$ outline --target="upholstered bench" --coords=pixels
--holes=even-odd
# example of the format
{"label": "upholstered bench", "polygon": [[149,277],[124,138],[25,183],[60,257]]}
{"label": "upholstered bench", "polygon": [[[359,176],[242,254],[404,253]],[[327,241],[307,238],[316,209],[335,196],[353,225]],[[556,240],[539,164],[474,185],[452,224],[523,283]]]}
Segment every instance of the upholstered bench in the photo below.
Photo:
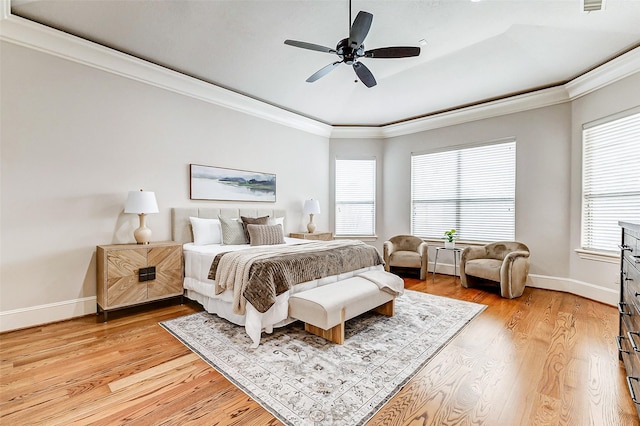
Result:
{"label": "upholstered bench", "polygon": [[289,316],[304,322],[306,331],[336,343],[344,344],[344,325],[345,321],[371,310],[387,316],[393,316],[395,294],[381,290],[377,284],[360,276],[355,276],[350,278],[291,295],[289,299]]}

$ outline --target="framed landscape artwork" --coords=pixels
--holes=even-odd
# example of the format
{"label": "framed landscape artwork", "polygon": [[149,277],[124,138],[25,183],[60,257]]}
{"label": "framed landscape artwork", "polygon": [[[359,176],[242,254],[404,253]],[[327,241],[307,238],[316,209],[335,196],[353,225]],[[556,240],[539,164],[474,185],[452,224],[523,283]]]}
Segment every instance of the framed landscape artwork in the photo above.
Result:
{"label": "framed landscape artwork", "polygon": [[266,173],[190,164],[190,199],[197,200],[246,201],[276,202],[276,175]]}

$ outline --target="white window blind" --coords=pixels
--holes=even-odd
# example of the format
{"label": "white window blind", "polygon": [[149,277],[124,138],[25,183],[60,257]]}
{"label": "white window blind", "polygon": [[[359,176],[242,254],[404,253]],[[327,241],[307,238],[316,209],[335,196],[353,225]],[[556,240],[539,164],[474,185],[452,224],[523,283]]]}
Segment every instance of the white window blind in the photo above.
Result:
{"label": "white window blind", "polygon": [[640,221],[640,113],[637,108],[623,116],[611,117],[606,123],[597,122],[583,127],[583,171],[582,248],[600,251],[617,251],[621,232],[618,221]]}
{"label": "white window blind", "polygon": [[376,159],[336,159],[335,175],[335,234],[339,236],[370,236],[375,234],[375,201]]}
{"label": "white window blind", "polygon": [[412,215],[411,220],[412,234],[420,237],[438,239],[443,237],[446,230],[456,229],[459,239],[467,241],[488,241],[513,240],[515,235],[515,176],[516,142],[512,139],[505,142],[446,151],[412,155],[411,171]]}

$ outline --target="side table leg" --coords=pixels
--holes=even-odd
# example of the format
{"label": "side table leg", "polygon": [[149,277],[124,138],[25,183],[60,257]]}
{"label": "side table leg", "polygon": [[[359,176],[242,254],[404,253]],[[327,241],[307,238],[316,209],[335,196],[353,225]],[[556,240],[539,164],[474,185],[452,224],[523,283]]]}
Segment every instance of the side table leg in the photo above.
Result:
{"label": "side table leg", "polygon": [[457,272],[457,256],[456,256],[458,252],[456,251],[458,250],[454,250],[453,254],[454,260],[454,283],[456,282]]}
{"label": "side table leg", "polygon": [[435,277],[437,264],[437,259],[439,250],[436,247],[436,250],[433,267],[433,277],[432,282],[434,285],[435,281]]}

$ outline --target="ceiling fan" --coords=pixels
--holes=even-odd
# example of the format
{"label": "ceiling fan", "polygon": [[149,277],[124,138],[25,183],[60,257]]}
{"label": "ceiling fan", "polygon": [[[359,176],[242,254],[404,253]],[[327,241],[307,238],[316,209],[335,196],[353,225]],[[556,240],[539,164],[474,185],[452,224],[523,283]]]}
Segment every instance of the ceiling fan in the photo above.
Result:
{"label": "ceiling fan", "polygon": [[370,12],[360,11],[351,25],[351,2],[349,2],[349,37],[339,41],[335,49],[311,43],[287,39],[284,43],[295,47],[328,53],[337,54],[340,60],[323,67],[308,78],[306,82],[314,82],[327,74],[342,63],[352,66],[359,79],[369,88],[375,86],[377,83],[371,71],[362,63],[357,60],[363,58],[401,58],[418,56],[420,52],[420,47],[399,46],[378,48],[365,51],[364,41],[371,27],[373,16]]}

